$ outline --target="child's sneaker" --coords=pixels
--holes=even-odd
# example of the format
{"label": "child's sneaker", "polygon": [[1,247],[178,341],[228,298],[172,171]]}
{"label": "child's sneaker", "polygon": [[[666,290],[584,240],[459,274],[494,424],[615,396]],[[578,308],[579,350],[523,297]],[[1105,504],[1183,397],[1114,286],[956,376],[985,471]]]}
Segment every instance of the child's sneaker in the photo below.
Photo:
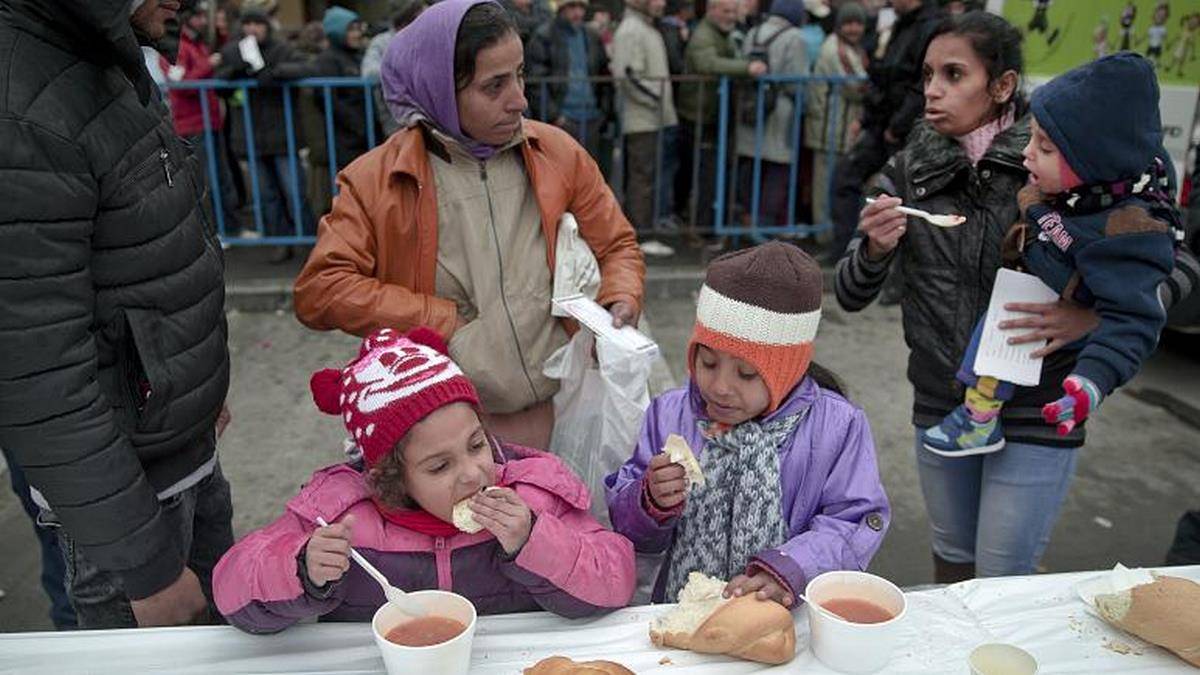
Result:
{"label": "child's sneaker", "polygon": [[1005,445],[1002,426],[998,416],[983,424],[972,420],[964,404],[959,405],[937,426],[928,429],[922,433],[922,441],[925,448],[933,453],[947,457],[963,457],[1000,451]]}

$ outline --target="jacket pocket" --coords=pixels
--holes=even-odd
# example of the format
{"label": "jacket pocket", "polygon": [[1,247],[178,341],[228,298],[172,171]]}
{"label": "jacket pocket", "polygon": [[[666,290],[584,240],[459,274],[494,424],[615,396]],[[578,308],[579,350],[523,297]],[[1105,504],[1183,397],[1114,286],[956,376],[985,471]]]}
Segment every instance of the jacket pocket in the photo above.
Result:
{"label": "jacket pocket", "polygon": [[128,417],[132,417],[137,432],[148,433],[162,430],[165,425],[166,402],[170,399],[170,379],[167,374],[158,339],[158,328],[162,320],[161,314],[155,310],[135,309],[125,309],[123,315],[123,339],[117,352],[118,381],[120,389],[118,394],[124,407],[129,411]]}

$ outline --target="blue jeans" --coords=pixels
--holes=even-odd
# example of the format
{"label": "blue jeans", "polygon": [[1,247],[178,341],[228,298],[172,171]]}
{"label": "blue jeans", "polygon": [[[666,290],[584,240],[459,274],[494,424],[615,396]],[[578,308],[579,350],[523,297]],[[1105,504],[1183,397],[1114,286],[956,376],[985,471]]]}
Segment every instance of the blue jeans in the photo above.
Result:
{"label": "blue jeans", "polygon": [[975,563],[978,577],[1031,574],[1043,554],[1065,498],[1076,467],[1077,449],[1008,442],[1000,452],[959,458],[942,457],[923,448],[921,437],[922,428],[917,428],[915,448],[920,482],[931,524],[934,554],[952,563]]}
{"label": "blue jeans", "polygon": [[[197,623],[221,623],[222,619],[213,602],[212,589],[212,572],[220,558],[233,544],[231,493],[218,461],[212,473],[193,486],[161,502],[161,506],[171,528],[178,536],[176,543],[188,566],[197,576],[209,604],[207,616],[197,617]],[[42,511],[40,522],[58,526],[58,534],[67,564],[66,583],[82,629],[137,628],[136,618],[118,575],[100,569],[83,555],[52,512]]]}
{"label": "blue jeans", "polygon": [[16,464],[8,451],[4,449],[3,453],[7,463],[13,492],[19,499],[24,510],[29,517],[41,549],[41,584],[51,603],[50,618],[56,629],[62,630],[73,629],[77,625],[75,613],[68,596],[65,580],[66,562],[56,534],[52,529],[39,525],[37,517],[40,508],[33,502],[30,492],[30,487],[25,478],[22,468]]}
{"label": "blue jeans", "polygon": [[296,164],[298,193],[301,207],[301,227],[298,232],[293,216],[289,160],[287,155],[262,155],[257,158],[258,181],[265,235],[273,237],[314,236],[316,232],[316,220],[306,195],[307,176],[303,165],[297,157]]}

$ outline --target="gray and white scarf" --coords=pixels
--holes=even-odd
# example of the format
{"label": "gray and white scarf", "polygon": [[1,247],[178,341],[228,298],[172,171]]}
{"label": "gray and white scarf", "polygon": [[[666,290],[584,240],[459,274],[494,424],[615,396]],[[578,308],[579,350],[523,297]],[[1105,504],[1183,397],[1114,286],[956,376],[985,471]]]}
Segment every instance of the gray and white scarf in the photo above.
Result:
{"label": "gray and white scarf", "polygon": [[799,413],[762,424],[751,419],[719,435],[709,436],[707,421],[697,422],[707,438],[699,461],[707,482],[705,487],[696,488],[689,496],[670,551],[665,600],[674,603],[691,570],[726,580],[743,572],[750,559],[764,550],[784,543],[789,535],[783,512],[778,448],[788,439],[803,415]]}

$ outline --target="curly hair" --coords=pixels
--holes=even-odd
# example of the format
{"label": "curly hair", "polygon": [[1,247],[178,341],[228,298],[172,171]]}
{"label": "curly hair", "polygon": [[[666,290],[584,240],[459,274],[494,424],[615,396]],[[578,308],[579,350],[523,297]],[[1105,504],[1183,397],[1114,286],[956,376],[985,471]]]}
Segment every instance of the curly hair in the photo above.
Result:
{"label": "curly hair", "polygon": [[[366,475],[367,486],[372,496],[378,504],[389,510],[417,510],[421,506],[409,495],[405,480],[406,465],[404,457],[408,436],[406,435],[385,455],[372,467],[367,470]],[[503,456],[500,443],[482,423],[483,417],[479,410],[475,410],[481,421],[485,437],[492,451],[493,461],[498,460]]]}

